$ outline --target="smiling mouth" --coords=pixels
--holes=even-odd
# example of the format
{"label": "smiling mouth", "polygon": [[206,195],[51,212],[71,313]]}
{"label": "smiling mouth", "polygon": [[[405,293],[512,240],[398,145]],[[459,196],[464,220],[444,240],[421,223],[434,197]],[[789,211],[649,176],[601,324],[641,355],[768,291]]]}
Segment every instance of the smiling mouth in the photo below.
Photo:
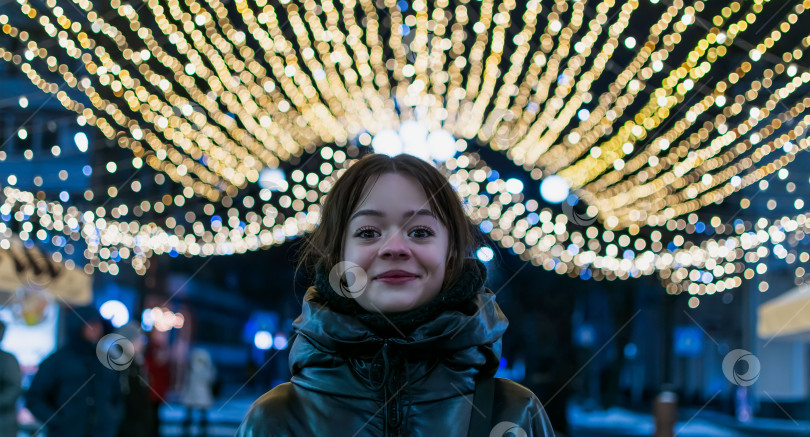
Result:
{"label": "smiling mouth", "polygon": [[390,276],[388,277],[378,277],[376,280],[382,281],[388,283],[396,284],[408,282],[417,278],[416,276]]}

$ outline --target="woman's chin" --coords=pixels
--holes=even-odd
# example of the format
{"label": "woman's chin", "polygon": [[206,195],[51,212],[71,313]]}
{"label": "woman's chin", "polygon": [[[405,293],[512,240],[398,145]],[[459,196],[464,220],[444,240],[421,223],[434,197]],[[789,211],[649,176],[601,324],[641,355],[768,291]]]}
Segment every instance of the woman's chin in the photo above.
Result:
{"label": "woman's chin", "polygon": [[414,292],[408,291],[377,290],[377,293],[373,293],[373,297],[366,303],[371,308],[369,310],[384,313],[397,313],[407,311],[415,308],[419,306],[418,297]]}

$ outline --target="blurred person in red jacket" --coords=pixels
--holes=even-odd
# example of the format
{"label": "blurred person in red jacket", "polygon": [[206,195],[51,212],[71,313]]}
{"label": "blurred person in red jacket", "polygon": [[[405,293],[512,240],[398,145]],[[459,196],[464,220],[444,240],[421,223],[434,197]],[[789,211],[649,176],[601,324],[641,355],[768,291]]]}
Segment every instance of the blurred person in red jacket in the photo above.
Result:
{"label": "blurred person in red jacket", "polygon": [[149,398],[151,406],[152,416],[150,422],[153,428],[151,435],[160,436],[160,426],[159,407],[165,400],[170,387],[171,377],[170,349],[167,343],[166,333],[157,331],[153,331],[149,334],[145,355],[145,363],[151,389]]}

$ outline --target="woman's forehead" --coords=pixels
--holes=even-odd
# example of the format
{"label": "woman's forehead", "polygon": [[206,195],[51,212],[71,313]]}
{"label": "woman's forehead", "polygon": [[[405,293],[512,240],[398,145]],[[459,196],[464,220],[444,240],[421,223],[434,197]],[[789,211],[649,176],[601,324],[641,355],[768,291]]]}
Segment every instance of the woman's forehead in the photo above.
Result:
{"label": "woman's forehead", "polygon": [[382,209],[371,207],[364,207],[354,212],[350,218],[350,221],[363,217],[367,217],[385,219],[395,219],[399,218],[406,220],[415,217],[425,217],[436,218],[435,213],[427,206],[424,206],[416,208],[408,208],[406,207]]}
{"label": "woman's forehead", "polygon": [[430,198],[426,194],[424,189],[415,178],[409,175],[397,173],[385,173],[368,180],[361,196],[361,200],[354,208],[348,220],[349,224],[356,219],[364,218],[374,220],[404,221],[423,218],[439,220],[441,212],[436,210],[442,205],[433,205]]}
{"label": "woman's forehead", "polygon": [[418,204],[424,204],[425,207],[429,207],[429,203],[425,188],[420,185],[417,180],[409,176],[396,173],[383,174],[376,178],[370,178],[366,183],[361,195],[361,201],[354,209],[360,209],[367,206],[391,209],[389,205],[400,206],[404,203],[411,208],[417,208]]}

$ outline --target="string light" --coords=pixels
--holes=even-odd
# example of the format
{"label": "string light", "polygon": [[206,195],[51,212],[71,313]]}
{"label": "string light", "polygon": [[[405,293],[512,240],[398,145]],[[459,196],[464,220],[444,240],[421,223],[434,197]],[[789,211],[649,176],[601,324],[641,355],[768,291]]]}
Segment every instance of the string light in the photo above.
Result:
{"label": "string light", "polygon": [[[105,163],[106,174],[146,165],[159,172],[154,183],[180,183],[182,191],[122,204],[122,191],[142,192],[141,180],[84,192],[84,199],[104,206],[82,211],[69,204],[80,196],[63,191],[57,200],[15,188],[19,175],[8,178],[0,214],[20,224],[18,237],[26,240],[56,233],[87,244],[85,270],[117,274],[119,262],[127,260],[143,275],[150,256],[165,253],[192,256],[237,253],[272,246],[312,230],[319,220],[319,201],[356,156],[356,146],[415,124],[456,141],[458,154],[440,166],[468,205],[471,218],[496,241],[525,260],[561,274],[607,281],[657,273],[669,293],[711,294],[731,289],[767,271],[760,259],[772,255],[789,263],[808,257],[789,246],[805,238],[808,217],[800,213],[768,223],[700,221],[695,212],[785,169],[807,145],[810,100],[805,97],[810,74],[798,61],[810,43],[795,24],[810,6],[807,0],[782,10],[769,1],[732,1],[710,18],[702,1],[641,4],[637,1],[469,1],[416,0],[403,9],[396,0],[297,1],[238,0],[228,7],[218,0],[149,1],[140,10],[116,0],[105,11],[86,0],[71,0],[79,15],[66,16],[56,0],[38,6],[19,0],[20,17],[0,16],[0,30],[24,49],[18,53],[0,46],[0,59],[15,65],[36,87],[76,114],[79,126],[92,126],[134,155],[125,161]],[[597,221],[583,227],[567,214],[541,207],[518,179],[501,180],[476,153],[466,151],[466,142],[474,140],[504,154],[536,180],[558,176]],[[729,47],[747,39],[755,24],[770,30],[746,51],[746,59],[729,69],[724,63]],[[317,169],[277,176],[281,165],[320,148],[322,161]],[[648,35],[626,35],[629,24],[641,15],[654,17]],[[59,44],[36,41],[23,28],[37,27]],[[74,144],[82,153],[90,149],[88,138],[77,136]],[[51,147],[52,156],[66,154],[66,144]],[[31,127],[22,127],[14,133],[24,141]],[[796,197],[789,205],[800,211],[805,201]],[[790,49],[779,41],[790,39],[800,43]],[[716,238],[697,237],[710,227]],[[617,65],[621,50],[631,62]],[[161,224],[139,221],[146,213]],[[2,236],[12,238],[11,228],[3,225]],[[250,195],[246,189],[261,182],[261,188]],[[25,109],[31,96],[17,102]]]}

